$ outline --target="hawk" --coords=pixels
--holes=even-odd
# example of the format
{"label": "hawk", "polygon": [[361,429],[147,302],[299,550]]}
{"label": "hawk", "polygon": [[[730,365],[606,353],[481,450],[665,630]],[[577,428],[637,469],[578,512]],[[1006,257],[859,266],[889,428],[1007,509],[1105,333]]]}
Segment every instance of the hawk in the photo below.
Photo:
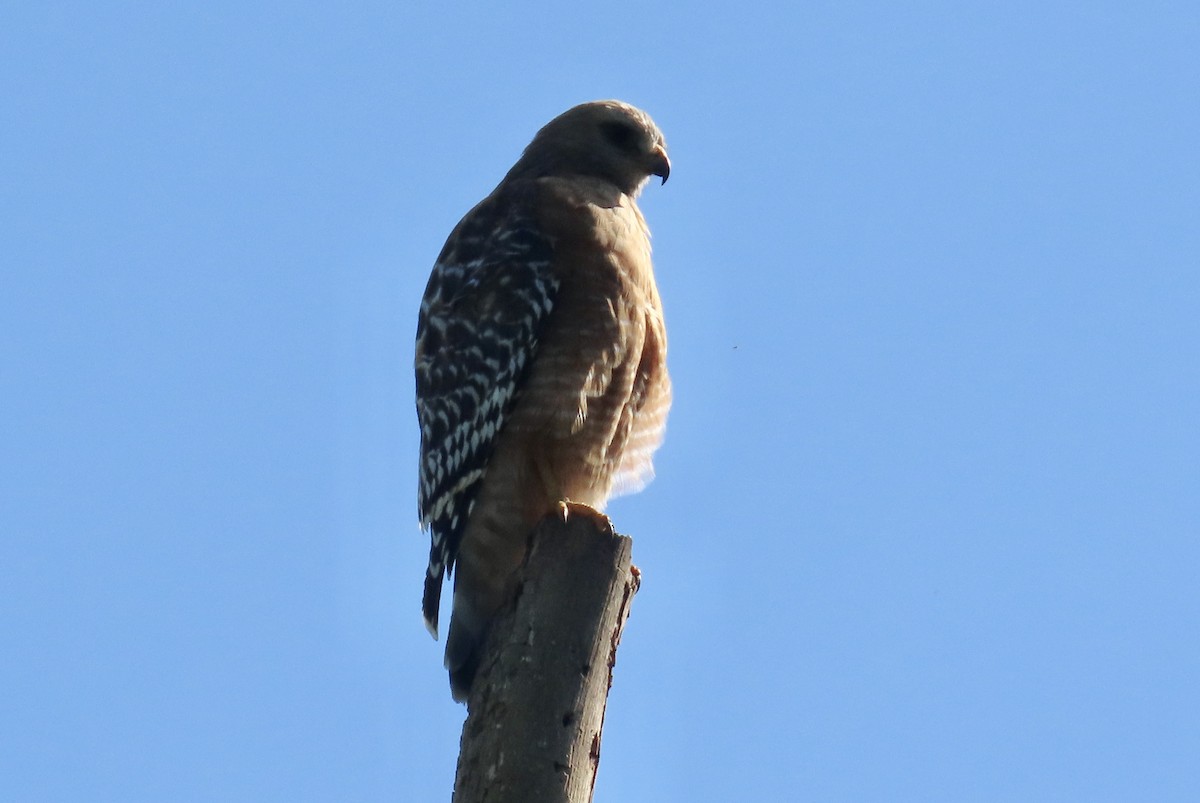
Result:
{"label": "hawk", "polygon": [[652,269],[649,232],[635,199],[651,175],[666,181],[670,171],[663,135],[645,111],[609,99],[575,106],[542,127],[497,187],[454,227],[432,270],[420,308],[415,357],[416,403],[421,435],[418,496],[421,525],[432,537],[423,598],[424,621],[436,640],[443,576],[453,570],[454,594],[445,654],[453,699],[466,700],[491,620],[512,592],[530,533],[538,521],[567,501],[601,510],[612,495],[639,490],[653,475],[651,456],[661,442],[671,396],[662,308]]}

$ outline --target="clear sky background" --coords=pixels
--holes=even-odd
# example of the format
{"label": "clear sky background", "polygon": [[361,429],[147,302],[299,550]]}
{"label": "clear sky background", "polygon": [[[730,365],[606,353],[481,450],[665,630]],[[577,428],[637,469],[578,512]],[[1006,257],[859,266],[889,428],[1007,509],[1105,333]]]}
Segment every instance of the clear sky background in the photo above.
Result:
{"label": "clear sky background", "polygon": [[411,365],[417,306],[432,262],[454,222],[496,184],[540,124],[580,101],[614,96],[646,108],[665,131],[674,165],[670,182],[643,194],[667,316],[676,401],[653,485],[609,508],[644,571],[611,694],[596,801],[1200,801],[1200,8],[1194,3],[815,3],[745,6],[664,4],[146,3],[10,4],[0,29],[0,799],[18,801],[448,801],[462,717],[418,612],[428,541],[416,526],[416,428]]}

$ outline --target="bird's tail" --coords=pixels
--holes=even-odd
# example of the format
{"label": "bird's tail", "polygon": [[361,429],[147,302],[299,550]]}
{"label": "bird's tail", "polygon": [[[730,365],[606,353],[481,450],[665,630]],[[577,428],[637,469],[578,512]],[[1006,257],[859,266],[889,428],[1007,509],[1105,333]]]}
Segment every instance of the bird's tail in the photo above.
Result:
{"label": "bird's tail", "polygon": [[444,575],[444,568],[440,563],[435,567],[432,561],[427,571],[424,588],[422,607],[423,616],[425,624],[432,637],[438,640],[439,611]]}
{"label": "bird's tail", "polygon": [[492,621],[515,590],[517,572],[524,556],[529,524],[521,519],[519,508],[514,505],[502,506],[492,505],[488,516],[473,520],[464,538],[456,560],[452,613],[446,642],[445,665],[449,672],[452,696],[458,701],[465,701],[481,661]]}
{"label": "bird's tail", "polygon": [[461,595],[455,594],[453,610],[448,631],[445,654],[445,666],[449,673],[452,698],[459,702],[465,702],[482,658],[484,644],[492,617],[479,611]]}

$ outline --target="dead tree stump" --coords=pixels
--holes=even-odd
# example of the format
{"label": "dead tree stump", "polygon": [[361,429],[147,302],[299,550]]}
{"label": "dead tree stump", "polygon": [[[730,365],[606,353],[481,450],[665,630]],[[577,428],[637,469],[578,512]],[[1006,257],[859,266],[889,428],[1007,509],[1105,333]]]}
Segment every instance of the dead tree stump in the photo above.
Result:
{"label": "dead tree stump", "polygon": [[453,802],[462,803],[584,803],[591,801],[599,759],[605,708],[619,641],[640,577],[631,563],[631,539],[616,534],[607,518],[584,506],[568,504],[566,521],[559,515],[544,518],[531,536],[529,553],[520,573],[515,597],[494,623],[468,701],[468,716],[463,728]]}

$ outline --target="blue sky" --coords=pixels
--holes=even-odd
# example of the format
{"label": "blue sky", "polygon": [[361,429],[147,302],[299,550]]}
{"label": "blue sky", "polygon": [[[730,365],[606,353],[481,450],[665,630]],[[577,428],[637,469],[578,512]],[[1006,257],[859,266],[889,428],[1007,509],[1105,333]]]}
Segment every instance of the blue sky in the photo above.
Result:
{"label": "blue sky", "polygon": [[0,796],[16,801],[448,800],[462,718],[418,611],[427,542],[416,526],[416,429],[410,359],[418,301],[432,261],[455,221],[495,185],[539,125],[578,101],[616,96],[646,108],[665,131],[674,164],[670,183],[644,193],[668,324],[676,401],[654,484],[609,509],[644,572],[611,693],[596,801],[865,800],[1194,800],[1200,798],[1200,225],[1200,12],[1193,3],[786,4],[743,7],[659,4],[310,4],[213,3],[197,6],[47,2],[6,10],[0,38],[0,676]]}

